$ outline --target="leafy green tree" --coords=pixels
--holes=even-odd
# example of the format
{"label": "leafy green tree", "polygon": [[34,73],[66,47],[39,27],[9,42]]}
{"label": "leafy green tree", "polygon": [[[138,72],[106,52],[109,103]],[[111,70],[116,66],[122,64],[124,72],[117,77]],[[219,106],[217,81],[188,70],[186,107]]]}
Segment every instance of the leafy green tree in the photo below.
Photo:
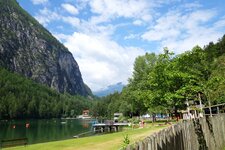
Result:
{"label": "leafy green tree", "polygon": [[82,109],[89,109],[91,105],[92,101],[87,98],[80,96],[72,96],[66,93],[65,94],[61,94],[51,89],[44,85],[38,84],[33,81],[14,73],[12,73],[0,67],[0,119],[21,118],[42,118],[61,117],[65,113],[66,113],[65,117],[70,116],[71,110],[74,110],[74,116],[81,114]]}
{"label": "leafy green tree", "polygon": [[225,102],[225,68],[225,63],[224,65],[225,59],[225,55],[223,55],[216,59],[212,65],[212,72],[209,79],[205,85],[204,87],[205,89],[205,93],[207,97],[208,100],[212,102],[212,104],[223,103]]}
{"label": "leafy green tree", "polygon": [[29,102],[27,112],[28,117],[29,115],[34,118],[35,118],[35,115],[37,118],[38,114],[38,107],[37,109],[38,105],[34,98],[31,98],[33,99]]}

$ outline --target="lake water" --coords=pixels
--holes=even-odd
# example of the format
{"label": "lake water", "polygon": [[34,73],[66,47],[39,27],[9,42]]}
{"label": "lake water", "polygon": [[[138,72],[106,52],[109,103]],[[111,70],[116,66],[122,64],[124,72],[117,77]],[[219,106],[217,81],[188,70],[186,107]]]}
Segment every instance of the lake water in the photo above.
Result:
{"label": "lake water", "polygon": [[91,131],[91,127],[92,125],[90,120],[69,119],[49,119],[47,120],[18,120],[4,121],[0,121],[0,139],[7,139],[22,138],[27,137],[28,139],[28,143],[30,144],[46,142],[53,141],[68,139],[73,138],[73,136],[77,135],[82,133]]}

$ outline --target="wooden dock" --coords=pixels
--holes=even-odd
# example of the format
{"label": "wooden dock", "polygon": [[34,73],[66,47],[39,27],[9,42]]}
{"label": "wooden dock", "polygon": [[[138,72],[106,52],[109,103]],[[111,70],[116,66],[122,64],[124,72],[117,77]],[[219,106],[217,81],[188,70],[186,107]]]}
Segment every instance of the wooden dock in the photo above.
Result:
{"label": "wooden dock", "polygon": [[95,124],[91,125],[93,126],[93,131],[96,132],[100,132],[98,131],[102,132],[106,132],[106,131],[110,132],[115,131],[116,133],[119,129],[119,127],[129,126],[128,125],[128,123],[97,123],[99,124]]}

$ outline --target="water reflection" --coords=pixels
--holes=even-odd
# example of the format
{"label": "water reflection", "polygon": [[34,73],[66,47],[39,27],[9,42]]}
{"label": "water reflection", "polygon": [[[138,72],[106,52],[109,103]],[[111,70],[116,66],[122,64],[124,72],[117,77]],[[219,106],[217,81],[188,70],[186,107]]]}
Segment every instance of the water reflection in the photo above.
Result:
{"label": "water reflection", "polygon": [[90,125],[90,120],[81,120],[82,127],[85,128],[91,128],[89,127]]}
{"label": "water reflection", "polygon": [[0,121],[0,139],[10,139],[27,137],[28,138],[28,142],[29,144],[36,143],[52,141],[59,140],[67,139],[71,138],[75,135],[90,131],[91,129],[91,121],[87,120],[69,119],[64,119],[66,120],[60,119],[53,119],[49,120],[18,120],[4,121]]}

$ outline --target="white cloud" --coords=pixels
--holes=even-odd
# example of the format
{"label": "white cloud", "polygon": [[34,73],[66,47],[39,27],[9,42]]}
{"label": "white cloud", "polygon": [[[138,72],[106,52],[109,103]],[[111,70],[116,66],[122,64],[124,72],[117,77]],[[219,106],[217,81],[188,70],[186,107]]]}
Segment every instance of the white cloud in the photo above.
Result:
{"label": "white cloud", "polygon": [[49,10],[49,9],[45,7],[46,8],[44,8],[40,10],[39,9],[39,14],[34,17],[42,24],[46,26],[47,24],[54,20],[60,20],[61,18],[61,14],[60,16],[57,12]]}
{"label": "white cloud", "polygon": [[57,39],[63,43],[63,41],[66,41],[68,37],[69,36],[62,33],[53,33],[53,36],[57,38]]}
{"label": "white cloud", "polygon": [[31,0],[33,4],[38,5],[39,4],[43,4],[48,2],[48,0]]}
{"label": "white cloud", "polygon": [[221,18],[221,19],[214,23],[214,27],[217,28],[225,28],[225,16]]}
{"label": "white cloud", "polygon": [[197,2],[192,2],[194,3],[187,3],[182,5],[184,6],[182,6],[185,10],[189,11],[193,10],[197,8],[201,8],[203,6]]}
{"label": "white cloud", "polygon": [[194,46],[198,45],[202,47],[212,41],[215,42],[218,40],[218,37],[222,37],[223,33],[218,32],[213,29],[207,29],[203,28],[205,29],[199,29],[199,31],[195,33],[191,34],[191,36],[189,36],[183,39],[173,40],[175,39],[169,39],[162,41],[162,47],[168,46],[167,47],[172,50],[176,53],[178,54],[183,52],[187,50],[191,50]]}
{"label": "white cloud", "polygon": [[62,20],[67,23],[68,23],[73,26],[75,27],[79,27],[80,25],[80,19],[75,17],[67,16],[69,17],[62,17]]}
{"label": "white cloud", "polygon": [[[66,29],[70,24],[73,28],[70,27],[74,33],[66,36],[62,29],[55,36],[65,44],[73,54],[78,63],[85,82],[95,91],[115,83],[121,82],[126,83],[128,78],[131,77],[134,60],[138,55],[142,55],[146,52],[141,48],[125,46],[121,46],[125,39],[125,45],[130,44],[128,40],[133,39],[138,40],[135,44],[142,39],[140,47],[147,49],[154,49],[156,54],[166,46],[177,54],[190,49],[197,44],[202,46],[211,41],[215,41],[222,36],[225,30],[225,17],[217,21],[214,17],[217,15],[218,11],[215,9],[204,9],[198,2],[182,4],[180,0],[159,0],[155,1],[143,0],[77,0],[75,5],[74,0],[65,0],[63,4],[53,10],[45,8],[39,11],[36,17],[42,24],[47,25],[55,21],[59,22],[62,27]],[[59,11],[63,8],[70,13],[65,15],[64,11]],[[178,5],[173,5],[174,3],[178,1]],[[74,16],[79,13],[81,15]],[[167,7],[172,5],[173,7]],[[158,11],[159,9],[164,11]]]}
{"label": "white cloud", "polygon": [[61,4],[61,6],[68,12],[73,15],[77,15],[79,13],[78,9],[74,6],[70,4],[66,3]]}
{"label": "white cloud", "polygon": [[124,37],[125,40],[133,39],[137,39],[141,36],[138,34],[129,34],[129,35]]}
{"label": "white cloud", "polygon": [[105,22],[119,17],[130,18],[138,18],[146,21],[147,20],[151,19],[151,17],[149,14],[150,6],[148,2],[149,1],[144,0],[140,1],[141,0],[115,0],[111,1],[107,0],[91,0],[89,3],[90,6],[93,13],[98,14],[98,16],[96,16],[91,20],[94,20],[96,24],[97,23]]}
{"label": "white cloud", "polygon": [[134,23],[133,24],[137,26],[140,26],[144,23],[140,20],[136,20],[132,22]]}
{"label": "white cloud", "polygon": [[53,11],[45,7],[46,8],[44,8],[40,10],[39,11],[38,15],[35,16],[35,17],[39,22],[45,26],[46,26],[53,21],[55,21],[59,20],[69,24],[74,27],[79,28],[81,27],[81,23],[79,18],[72,16],[74,17],[70,16],[64,16],[60,14],[59,14],[57,10]]}
{"label": "white cloud", "polygon": [[127,83],[128,78],[131,76],[132,72],[133,65],[135,58],[139,55],[144,55],[144,50],[138,48],[132,47],[123,47],[119,45],[115,42],[101,35],[89,35],[75,32],[73,35],[67,37],[65,44],[73,54],[78,63],[83,76],[84,81],[90,86],[93,91],[96,91],[111,84],[119,82]]}
{"label": "white cloud", "polygon": [[196,45],[203,46],[207,44],[208,42],[212,41],[216,41],[218,37],[222,36],[222,32],[218,31],[218,26],[219,26],[223,25],[223,21],[219,22],[213,26],[209,26],[208,22],[210,22],[214,17],[217,13],[215,10],[211,9],[204,9],[206,10],[189,11],[188,13],[183,10],[172,10],[168,12],[163,16],[157,19],[154,25],[150,27],[150,30],[146,32],[142,35],[142,38],[148,41],[156,41],[160,42],[159,49],[159,50],[166,46],[173,51],[178,54],[190,49],[194,46]]}

